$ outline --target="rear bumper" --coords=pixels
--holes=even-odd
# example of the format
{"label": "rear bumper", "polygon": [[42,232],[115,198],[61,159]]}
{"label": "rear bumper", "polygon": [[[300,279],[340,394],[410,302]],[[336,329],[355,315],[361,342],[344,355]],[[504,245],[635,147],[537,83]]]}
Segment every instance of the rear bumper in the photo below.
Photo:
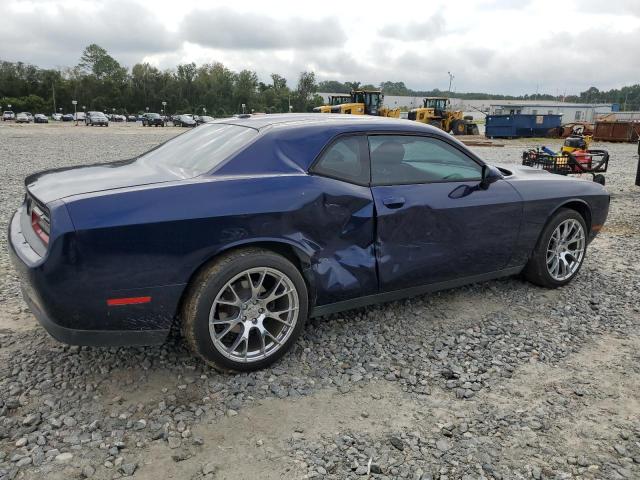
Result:
{"label": "rear bumper", "polygon": [[31,298],[28,292],[23,287],[22,292],[25,301],[38,321],[52,337],[61,342],[72,345],[107,347],[116,346],[139,346],[158,345],[163,343],[169,334],[169,330],[141,330],[137,331],[127,330],[90,330],[74,329],[61,326],[46,314]]}
{"label": "rear bumper", "polygon": [[[32,249],[22,233],[20,221],[20,209],[14,214],[9,227],[9,251],[11,260],[19,276],[23,296],[25,301],[36,318],[49,334],[57,340],[67,344],[93,346],[136,346],[160,344],[164,342],[170,331],[170,320],[173,315],[167,314],[169,305],[176,305],[179,291],[173,286],[149,289],[145,294],[154,295],[157,307],[165,314],[159,314],[158,310],[144,311],[138,306],[134,306],[130,309],[118,307],[110,311],[106,304],[94,297],[80,298],[72,293],[75,287],[63,285],[53,291],[44,271],[48,256],[42,257]],[[113,329],[92,328],[100,325],[112,325]],[[78,305],[86,307],[78,312]],[[126,296],[129,292],[122,292],[122,296]]]}

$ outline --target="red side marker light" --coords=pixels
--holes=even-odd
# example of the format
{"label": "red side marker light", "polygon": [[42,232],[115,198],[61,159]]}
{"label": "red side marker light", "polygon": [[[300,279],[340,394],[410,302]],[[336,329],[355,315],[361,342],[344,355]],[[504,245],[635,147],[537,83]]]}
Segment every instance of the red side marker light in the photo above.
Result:
{"label": "red side marker light", "polygon": [[131,305],[149,303],[151,302],[151,296],[143,296],[141,297],[115,298],[107,299],[107,305],[112,306]]}

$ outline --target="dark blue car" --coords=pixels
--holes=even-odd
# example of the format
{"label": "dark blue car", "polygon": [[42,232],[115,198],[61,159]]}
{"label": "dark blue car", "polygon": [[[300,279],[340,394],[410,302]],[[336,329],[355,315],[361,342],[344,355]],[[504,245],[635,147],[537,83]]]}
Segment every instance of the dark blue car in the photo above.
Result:
{"label": "dark blue car", "polygon": [[587,246],[606,221],[610,197],[602,185],[523,167],[504,169],[488,165],[450,135],[421,123],[379,117],[299,114],[258,116],[217,120],[181,135],[132,160],[42,172],[26,178],[26,201],[13,217],[9,230],[12,257],[21,277],[26,301],[43,326],[56,338],[66,343],[86,345],[146,345],[164,342],[172,324],[178,321],[187,343],[198,356],[220,369],[246,370],[264,367],[283,355],[297,339],[307,318],[459,285],[521,273],[536,284],[554,288],[570,282],[583,264]]}

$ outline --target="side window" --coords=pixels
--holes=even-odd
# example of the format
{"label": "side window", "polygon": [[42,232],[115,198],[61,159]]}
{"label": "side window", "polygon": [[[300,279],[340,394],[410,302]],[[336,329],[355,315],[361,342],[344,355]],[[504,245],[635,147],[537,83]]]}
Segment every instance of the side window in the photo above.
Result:
{"label": "side window", "polygon": [[448,181],[480,180],[482,169],[479,164],[459,150],[443,141],[433,138],[413,136],[389,135],[371,135],[369,139],[372,183],[375,185],[424,183]]}
{"label": "side window", "polygon": [[323,153],[321,157],[312,169],[313,172],[321,175],[363,185],[368,185],[370,180],[370,173],[367,155],[367,144],[365,136],[350,136],[340,138],[331,144]]}

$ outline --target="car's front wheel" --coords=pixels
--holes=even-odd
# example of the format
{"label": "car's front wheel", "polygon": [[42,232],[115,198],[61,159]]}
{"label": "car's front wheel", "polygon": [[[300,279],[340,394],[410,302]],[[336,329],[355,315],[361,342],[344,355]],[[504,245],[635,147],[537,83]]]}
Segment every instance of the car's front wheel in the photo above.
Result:
{"label": "car's front wheel", "polygon": [[226,254],[198,274],[183,305],[181,318],[183,335],[192,351],[212,366],[222,370],[249,371],[266,367],[280,358],[289,350],[301,332],[308,314],[308,296],[305,282],[299,270],[285,257],[263,249],[250,248]]}
{"label": "car's front wheel", "polygon": [[548,288],[556,288],[567,284],[577,275],[585,258],[587,243],[587,229],[586,224],[582,216],[574,210],[568,209],[560,209],[544,229],[524,272],[526,278],[533,283]]}

